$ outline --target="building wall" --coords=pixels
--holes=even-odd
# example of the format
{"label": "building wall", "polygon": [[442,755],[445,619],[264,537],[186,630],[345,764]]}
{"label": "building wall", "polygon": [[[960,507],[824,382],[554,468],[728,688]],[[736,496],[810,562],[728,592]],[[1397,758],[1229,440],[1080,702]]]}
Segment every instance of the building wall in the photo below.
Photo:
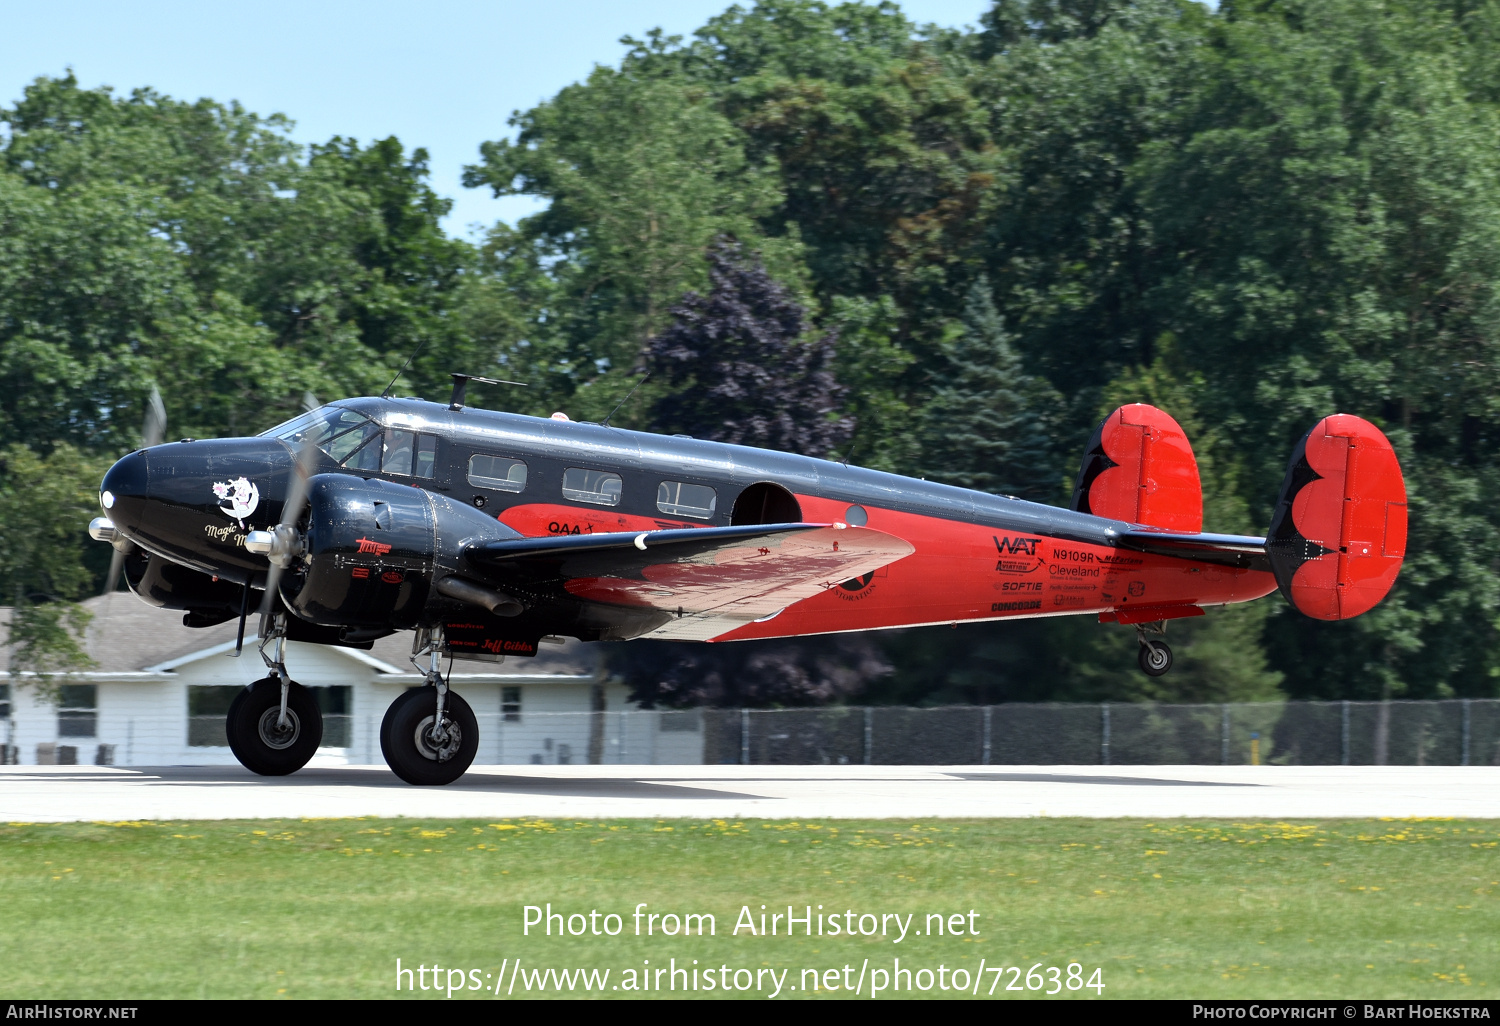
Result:
{"label": "building wall", "polygon": [[[497,674],[454,675],[450,686],[472,706],[480,727],[480,748],[475,765],[587,764],[592,731],[598,730],[602,763],[700,763],[704,738],[694,715],[667,714],[668,729],[662,730],[663,714],[639,711],[627,702],[627,689],[614,683],[604,687],[605,709],[601,715],[591,711],[593,681],[564,677],[556,681],[506,680]],[[265,667],[252,647],[237,658],[220,653],[185,662],[167,672],[111,675],[93,674],[81,679],[97,686],[95,738],[60,738],[57,707],[42,698],[38,685],[11,685],[12,718],[0,727],[0,737],[17,747],[21,764],[37,764],[39,744],[73,746],[78,764],[95,764],[101,745],[110,746],[114,766],[235,765],[229,747],[189,745],[189,687],[197,686],[240,688],[266,675]],[[347,746],[322,748],[312,764],[383,764],[379,740],[380,722],[393,699],[420,680],[414,674],[390,675],[338,649],[293,643],[288,646],[287,664],[295,680],[312,688],[341,685],[351,687]],[[507,688],[520,688],[520,714],[508,719],[501,705]]]}

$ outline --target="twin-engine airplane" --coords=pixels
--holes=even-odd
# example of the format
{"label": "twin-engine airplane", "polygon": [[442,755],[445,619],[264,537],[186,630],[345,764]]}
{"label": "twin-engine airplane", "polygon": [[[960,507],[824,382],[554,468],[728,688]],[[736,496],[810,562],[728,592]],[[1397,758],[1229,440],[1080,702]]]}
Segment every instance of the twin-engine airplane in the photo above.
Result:
{"label": "twin-engine airplane", "polygon": [[719,642],[1009,618],[1086,614],[1138,628],[1141,669],[1154,676],[1169,670],[1173,655],[1161,638],[1166,620],[1203,615],[1204,608],[1257,599],[1277,589],[1302,613],[1324,620],[1348,619],[1374,607],[1394,584],[1404,556],[1407,510],[1403,479],[1392,446],[1376,427],[1350,414],[1323,418],[1297,443],[1267,538],[1202,533],[1201,483],[1191,445],[1173,418],[1150,405],[1127,405],[1108,415],[1091,440],[1069,510],[779,452],[464,407],[464,375],[447,406],[414,399],[357,398],[322,406],[255,437],[152,445],[123,457],[105,475],[92,535],[117,547],[130,588],[147,603],[185,611],[184,623],[203,627],[239,618],[241,639],[253,601],[261,611],[260,652],[271,673],[239,694],[228,715],[228,738],[241,763],[262,775],[293,773],[311,758],[323,735],[318,705],[283,665],[286,639],[360,647],[397,630],[414,630],[413,658],[432,685],[407,691],[386,711],[380,736],[385,759],[396,774],[412,784],[447,784],[466,772],[478,747],[476,716],[439,671],[439,656],[531,656],[542,637],[566,635],[590,641],[653,638]]}

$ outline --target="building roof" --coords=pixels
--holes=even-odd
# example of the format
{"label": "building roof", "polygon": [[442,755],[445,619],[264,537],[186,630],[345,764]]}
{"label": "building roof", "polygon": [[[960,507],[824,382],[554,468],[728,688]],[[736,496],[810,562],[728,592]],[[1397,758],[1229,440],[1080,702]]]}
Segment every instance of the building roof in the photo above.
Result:
{"label": "building roof", "polygon": [[[119,591],[88,599],[81,604],[94,616],[84,636],[85,650],[94,662],[90,675],[124,674],[168,670],[175,664],[208,654],[207,650],[233,645],[238,626],[235,620],[210,628],[189,628],[182,625],[182,612],[152,607],[128,591]],[[597,645],[569,639],[563,645],[542,645],[536,658],[508,658],[503,665],[488,661],[454,660],[453,673],[462,674],[593,676],[599,672],[602,664]],[[376,642],[371,652],[334,646],[330,648],[385,673],[379,663],[405,674],[415,672],[409,660],[412,632],[400,632]],[[9,626],[13,609],[0,606],[0,650],[0,671],[10,665]],[[255,642],[247,635],[246,644],[253,656]],[[253,616],[248,627],[252,636],[257,622]]]}

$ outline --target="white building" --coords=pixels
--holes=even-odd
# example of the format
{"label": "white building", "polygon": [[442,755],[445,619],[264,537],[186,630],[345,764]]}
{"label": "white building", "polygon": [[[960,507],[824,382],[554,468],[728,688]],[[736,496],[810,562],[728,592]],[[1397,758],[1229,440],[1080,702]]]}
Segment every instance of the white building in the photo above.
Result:
{"label": "white building", "polygon": [[[243,654],[234,658],[236,621],[201,630],[183,627],[180,612],[154,608],[123,591],[85,602],[94,617],[85,637],[93,668],[43,680],[28,674],[0,676],[0,734],[6,762],[153,766],[234,764],[224,736],[224,715],[238,688],[267,675],[253,638],[247,638]],[[697,714],[659,714],[632,710],[624,686],[606,680],[596,646],[570,640],[558,646],[544,644],[536,658],[510,658],[502,664],[456,660],[449,685],[472,705],[480,726],[480,748],[475,764],[694,763],[702,761],[702,735]],[[324,713],[324,745],[312,764],[381,764],[379,725],[388,706],[403,689],[421,685],[423,678],[409,660],[412,633],[405,631],[377,642],[372,651],[289,642],[285,660],[292,678],[313,690]],[[0,608],[0,625],[9,626],[10,610]],[[0,656],[10,666],[7,646]]]}

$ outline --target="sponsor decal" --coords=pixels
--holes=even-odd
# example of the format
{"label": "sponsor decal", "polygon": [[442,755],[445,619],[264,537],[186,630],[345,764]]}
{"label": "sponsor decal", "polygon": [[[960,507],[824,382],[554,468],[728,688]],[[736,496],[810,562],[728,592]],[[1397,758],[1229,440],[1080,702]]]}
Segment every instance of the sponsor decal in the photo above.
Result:
{"label": "sponsor decal", "polygon": [[874,578],[874,572],[873,570],[863,575],[846,581],[837,586],[841,589],[850,592],[856,592],[861,591],[870,585]]}
{"label": "sponsor decal", "polygon": [[991,612],[999,612],[1037,610],[1041,609],[1041,601],[1039,599],[1027,601],[992,602]]}
{"label": "sponsor decal", "polygon": [[354,579],[368,579],[370,575],[370,568],[366,567],[355,567],[351,569],[351,577]]}
{"label": "sponsor decal", "polygon": [[359,553],[365,553],[379,555],[384,555],[389,553],[393,547],[390,544],[378,542],[368,538],[363,537],[356,539]]}
{"label": "sponsor decal", "polygon": [[383,582],[389,584],[396,584],[401,582],[404,578],[403,571],[393,569],[388,570],[381,574],[380,579]]}
{"label": "sponsor decal", "polygon": [[1062,565],[1053,564],[1048,567],[1049,574],[1055,577],[1078,578],[1099,577],[1101,572],[1097,567]]}
{"label": "sponsor decal", "polygon": [[995,589],[1004,592],[1038,592],[1042,590],[1042,582],[1038,581],[1005,581],[994,584]]}
{"label": "sponsor decal", "polygon": [[1027,574],[1036,570],[1043,564],[1039,558],[1016,558],[1019,557],[1036,557],[1041,538],[1014,537],[1008,536],[992,536],[999,555],[995,569],[997,573],[1014,574]]}
{"label": "sponsor decal", "polygon": [[479,646],[485,650],[494,654],[513,654],[536,655],[536,644],[525,641],[494,639],[485,639]]}
{"label": "sponsor decal", "polygon": [[1145,584],[1141,581],[1131,581],[1128,586],[1128,594],[1132,597],[1142,597],[1145,593]]}
{"label": "sponsor decal", "polygon": [[1059,607],[1072,608],[1083,607],[1086,603],[1086,599],[1084,595],[1061,594],[1057,594],[1053,596],[1052,603],[1054,607]]}
{"label": "sponsor decal", "polygon": [[595,533],[592,524],[571,524],[559,521],[551,521],[548,525],[548,533],[554,535],[567,535],[590,534]]}
{"label": "sponsor decal", "polygon": [[244,476],[224,482],[213,482],[211,491],[219,501],[219,509],[232,519],[241,521],[252,514],[258,507],[259,497],[258,487]]}
{"label": "sponsor decal", "polygon": [[877,573],[873,570],[863,575],[843,582],[832,589],[833,593],[842,601],[857,602],[863,600],[873,593],[875,587],[873,583]]}

